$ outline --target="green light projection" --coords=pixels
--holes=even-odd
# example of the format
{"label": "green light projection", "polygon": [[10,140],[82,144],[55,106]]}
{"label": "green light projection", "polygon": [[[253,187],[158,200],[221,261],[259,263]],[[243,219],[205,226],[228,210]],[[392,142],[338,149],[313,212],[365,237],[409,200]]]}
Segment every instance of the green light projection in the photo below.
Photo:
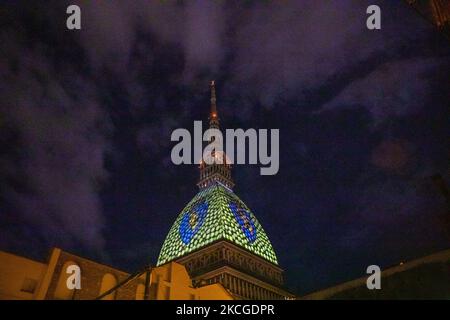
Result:
{"label": "green light projection", "polygon": [[[159,256],[157,266],[161,265],[199,249],[217,240],[227,240],[242,247],[255,254],[275,264],[278,264],[276,256],[272,246],[264,230],[248,207],[229,189],[219,184],[215,184],[203,190],[202,190],[192,199],[182,211],[171,228],[164,242]],[[234,203],[245,209],[250,217],[252,226],[256,227],[255,237],[249,238],[248,230],[242,227],[242,223],[235,215],[230,208],[230,202],[232,208]],[[201,226],[199,227],[196,221],[201,221]],[[208,208],[206,214],[203,212],[204,208]],[[200,208],[198,204],[202,204]]]}

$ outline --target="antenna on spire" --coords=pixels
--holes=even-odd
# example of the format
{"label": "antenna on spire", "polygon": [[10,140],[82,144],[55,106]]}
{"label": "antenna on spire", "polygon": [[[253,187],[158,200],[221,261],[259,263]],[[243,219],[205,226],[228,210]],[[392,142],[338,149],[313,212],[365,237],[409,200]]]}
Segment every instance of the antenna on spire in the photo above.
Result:
{"label": "antenna on spire", "polygon": [[211,97],[211,111],[209,119],[211,128],[219,128],[219,119],[217,109],[216,99],[215,80],[212,80],[210,83]]}
{"label": "antenna on spire", "polygon": [[[200,162],[200,179],[197,185],[202,190],[214,184],[219,183],[232,190],[234,183],[231,177],[231,166],[230,162],[223,151],[214,150],[207,156],[211,157],[212,163],[206,162],[203,158]],[[217,111],[215,84],[214,80],[210,82],[211,98],[211,109],[209,118],[210,128],[213,129],[219,129],[219,119]],[[215,136],[211,136],[210,143],[214,141]],[[222,161],[215,161],[221,158]]]}

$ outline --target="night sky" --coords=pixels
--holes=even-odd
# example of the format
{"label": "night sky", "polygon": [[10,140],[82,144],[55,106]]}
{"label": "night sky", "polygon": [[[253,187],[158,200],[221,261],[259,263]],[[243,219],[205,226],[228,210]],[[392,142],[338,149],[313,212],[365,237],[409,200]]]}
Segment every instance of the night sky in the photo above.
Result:
{"label": "night sky", "polygon": [[[175,218],[197,192],[198,168],[194,165],[173,165],[170,158],[172,131],[177,128],[193,128],[193,120],[207,120],[209,108],[209,80],[216,79],[221,128],[280,128],[280,170],[276,176],[260,176],[259,165],[234,166],[235,193],[251,208],[269,236],[285,273],[287,288],[300,295],[362,276],[370,264],[384,268],[450,247],[449,216],[446,201],[430,178],[438,173],[449,183],[450,42],[402,1],[176,1],[85,1],[1,1],[0,17],[0,249],[44,261],[52,246],[132,272],[149,263],[155,263],[163,242]],[[382,30],[370,32],[366,27],[366,7],[377,3],[382,9]],[[66,30],[66,5],[79,4],[82,14],[82,30]]]}

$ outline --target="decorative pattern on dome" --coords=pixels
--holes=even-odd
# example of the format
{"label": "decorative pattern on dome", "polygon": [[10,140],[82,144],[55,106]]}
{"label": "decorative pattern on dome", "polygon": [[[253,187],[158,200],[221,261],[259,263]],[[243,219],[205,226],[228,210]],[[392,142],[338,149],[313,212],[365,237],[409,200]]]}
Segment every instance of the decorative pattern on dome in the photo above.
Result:
{"label": "decorative pattern on dome", "polygon": [[199,230],[203,224],[206,216],[207,215],[208,205],[205,201],[200,203],[194,204],[190,210],[185,212],[181,221],[179,231],[181,239],[184,244],[188,244]]}
{"label": "decorative pattern on dome", "polygon": [[199,192],[188,204],[177,218],[170,230],[162,247],[158,260],[158,266],[173,260],[204,247],[218,240],[227,240],[273,263],[278,264],[274,250],[264,230],[248,207],[232,191],[221,184],[217,183]]}
{"label": "decorative pattern on dome", "polygon": [[256,232],[256,228],[249,212],[242,207],[237,203],[232,201],[229,205],[231,210],[233,213],[242,230],[247,238],[252,244],[256,239],[257,234]]}

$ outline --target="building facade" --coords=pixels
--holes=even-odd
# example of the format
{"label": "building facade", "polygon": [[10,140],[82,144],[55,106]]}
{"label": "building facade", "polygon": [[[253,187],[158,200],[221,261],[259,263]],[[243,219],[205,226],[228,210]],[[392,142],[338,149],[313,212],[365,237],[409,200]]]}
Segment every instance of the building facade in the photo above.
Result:
{"label": "building facade", "polygon": [[[100,299],[103,300],[222,300],[232,300],[232,295],[219,284],[206,285],[198,288],[194,287],[185,267],[175,262],[169,263],[163,266],[149,269],[149,277],[146,283],[146,273],[138,274],[134,277],[128,273],[106,265],[98,263],[64,251],[58,248],[53,248],[46,262],[36,261],[5,252],[0,251],[0,300],[92,300],[96,299],[113,288],[118,288]],[[80,289],[69,289],[66,282],[71,274],[66,272],[71,265],[79,267],[81,276]]]}
{"label": "building facade", "polygon": [[347,282],[303,296],[302,299],[307,300],[400,300],[404,299],[413,300],[450,300],[450,250],[446,250],[406,262],[402,262],[395,266],[382,270],[380,280],[381,288],[369,290],[367,286],[367,276]]}

